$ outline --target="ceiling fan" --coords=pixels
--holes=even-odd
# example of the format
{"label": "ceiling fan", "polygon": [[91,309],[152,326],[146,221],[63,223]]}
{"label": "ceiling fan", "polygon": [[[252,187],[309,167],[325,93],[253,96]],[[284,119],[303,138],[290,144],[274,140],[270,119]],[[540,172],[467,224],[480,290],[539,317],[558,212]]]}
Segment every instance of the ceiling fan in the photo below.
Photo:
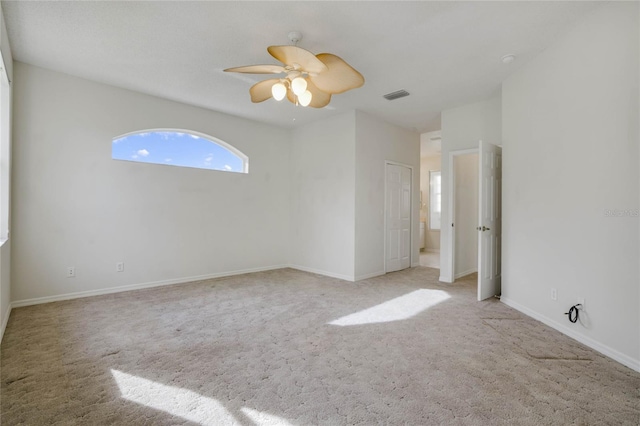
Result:
{"label": "ceiling fan", "polygon": [[308,106],[316,108],[321,108],[329,104],[332,95],[342,93],[351,89],[361,87],[364,83],[364,77],[338,56],[327,53],[315,54],[296,46],[297,42],[302,39],[301,32],[293,31],[288,34],[293,45],[277,46],[269,46],[267,50],[276,59],[285,65],[254,65],[230,68],[223,70],[227,72],[232,72],[256,74],[286,74],[282,77],[265,80],[257,83],[250,88],[251,101],[257,103],[262,102],[272,97],[278,101],[286,98],[295,105]]}

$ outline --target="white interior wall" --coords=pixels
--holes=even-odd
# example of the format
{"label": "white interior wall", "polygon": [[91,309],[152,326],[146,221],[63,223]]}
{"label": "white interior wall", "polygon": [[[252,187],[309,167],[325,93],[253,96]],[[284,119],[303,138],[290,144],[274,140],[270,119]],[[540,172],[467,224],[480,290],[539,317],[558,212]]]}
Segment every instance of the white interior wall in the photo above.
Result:
{"label": "white interior wall", "polygon": [[[640,371],[639,260],[639,218],[634,214],[639,207],[638,145],[639,19],[638,3],[614,2],[598,9],[503,84],[503,129],[505,143],[503,153],[503,301],[537,318],[635,369]],[[584,321],[571,325],[564,314],[579,298],[585,298]],[[619,216],[607,216],[607,210],[631,211]],[[551,300],[551,288],[557,289],[557,300]]]}
{"label": "white interior wall", "polygon": [[498,145],[502,144],[501,105],[501,97],[499,93],[497,95],[487,100],[448,110],[442,111],[442,214],[441,247],[440,255],[441,261],[440,280],[446,282],[452,282],[454,277],[451,276],[451,256],[449,240],[451,236],[451,228],[452,218],[449,209],[449,157],[451,152],[461,150],[478,148],[479,139]]}
{"label": "white interior wall", "polygon": [[[353,111],[288,131],[100,84],[20,63],[16,64],[15,172],[14,189],[20,195],[13,206],[14,226],[13,287],[15,306],[132,287],[160,284],[290,265],[297,268],[350,280],[356,279],[355,267],[368,276],[383,272],[384,160],[390,160],[414,166],[414,196],[418,199],[419,159],[419,135]],[[152,128],[192,129],[222,139],[249,155],[250,171],[248,175],[110,160],[111,139],[124,133]],[[414,260],[417,264],[418,202],[414,206],[415,233],[413,242]],[[66,278],[67,266],[76,267],[76,278]],[[125,262],[125,273],[115,273],[115,263]],[[356,140],[361,145],[362,157],[356,162]],[[356,194],[356,166],[360,174],[360,191]],[[360,232],[360,247],[355,246],[357,220]],[[360,139],[356,139],[356,122],[360,130]],[[356,221],[356,201],[361,213]]]}
{"label": "white interior wall", "polygon": [[322,120],[294,129],[290,161],[291,177],[291,225],[290,258],[292,266],[296,268],[348,280],[354,281],[355,237],[355,119],[355,110]]}
{"label": "white interior wall", "polygon": [[416,133],[385,122],[361,111],[356,111],[355,188],[355,274],[357,280],[384,274],[384,226],[385,202],[384,198],[385,178],[385,161],[391,161],[413,167],[412,186],[412,196],[414,201],[412,207],[412,266],[419,264],[419,207],[420,135]]}
{"label": "white interior wall", "polygon": [[476,228],[478,224],[478,210],[479,174],[478,153],[454,156],[454,176],[455,182],[454,186],[455,200],[455,246],[454,275],[456,279],[478,271],[478,232]]}
{"label": "white interior wall", "polygon": [[[16,62],[14,84],[14,128],[13,185],[12,272],[12,297],[15,302],[33,299],[44,301],[64,294],[111,289],[127,285],[176,281],[280,266],[288,264],[290,133],[286,130],[243,119],[100,84]],[[242,174],[111,160],[112,137],[149,128],[190,129],[214,136],[236,147],[249,156],[250,174]],[[76,278],[66,278],[66,266],[76,266]],[[125,271],[117,274],[114,267],[119,260],[125,262]]]}
{"label": "white interior wall", "polygon": [[440,251],[440,230],[433,230],[429,228],[430,191],[430,171],[441,171],[441,155],[421,157],[420,168],[420,186],[422,194],[422,205],[420,211],[420,220],[425,222],[425,251]]}

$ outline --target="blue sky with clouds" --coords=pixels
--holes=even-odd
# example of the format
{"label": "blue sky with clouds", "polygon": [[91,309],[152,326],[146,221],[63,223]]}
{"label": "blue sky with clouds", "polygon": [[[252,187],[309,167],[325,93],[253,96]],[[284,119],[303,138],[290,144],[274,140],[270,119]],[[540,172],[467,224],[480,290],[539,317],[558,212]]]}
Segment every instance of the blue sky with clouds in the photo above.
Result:
{"label": "blue sky with clouds", "polygon": [[112,159],[196,168],[227,171],[243,172],[243,166],[242,159],[221,146],[205,138],[187,133],[167,131],[159,131],[133,134],[118,139],[114,139],[112,145]]}

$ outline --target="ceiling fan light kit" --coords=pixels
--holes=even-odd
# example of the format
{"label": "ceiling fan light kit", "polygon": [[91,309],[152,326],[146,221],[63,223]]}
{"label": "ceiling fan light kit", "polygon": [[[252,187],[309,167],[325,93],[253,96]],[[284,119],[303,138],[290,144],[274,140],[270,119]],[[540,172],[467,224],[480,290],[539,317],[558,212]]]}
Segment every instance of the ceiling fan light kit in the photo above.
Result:
{"label": "ceiling fan light kit", "polygon": [[233,72],[257,74],[286,74],[281,78],[277,78],[260,81],[250,88],[251,101],[255,103],[262,102],[272,97],[278,101],[286,98],[296,105],[321,108],[329,104],[332,95],[342,93],[348,90],[360,87],[364,84],[364,77],[347,63],[336,55],[325,53],[316,55],[295,45],[303,36],[298,32],[293,31],[289,33],[289,39],[295,44],[287,46],[269,46],[267,50],[276,59],[285,65],[256,65],[228,68],[224,72]]}
{"label": "ceiling fan light kit", "polygon": [[286,97],[287,87],[281,82],[276,82],[272,87],[272,95],[275,100],[280,101]]}
{"label": "ceiling fan light kit", "polygon": [[312,99],[312,95],[310,91],[306,90],[302,94],[298,95],[298,98],[299,104],[305,107],[309,105]]}
{"label": "ceiling fan light kit", "polygon": [[307,83],[305,79],[302,77],[295,77],[291,82],[291,88],[295,95],[299,96],[305,92],[307,87]]}

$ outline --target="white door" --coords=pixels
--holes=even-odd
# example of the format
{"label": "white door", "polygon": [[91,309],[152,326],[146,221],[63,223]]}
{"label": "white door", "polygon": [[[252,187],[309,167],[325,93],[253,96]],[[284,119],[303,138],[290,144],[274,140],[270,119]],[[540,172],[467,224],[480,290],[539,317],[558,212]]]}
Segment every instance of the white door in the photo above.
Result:
{"label": "white door", "polygon": [[479,234],[478,243],[478,300],[484,300],[501,293],[501,212],[502,156],[501,147],[486,142],[480,141],[479,154],[479,215],[478,230]]}
{"label": "white door", "polygon": [[386,221],[385,256],[385,272],[391,272],[411,267],[411,169],[402,166],[386,164],[386,185],[385,208]]}

